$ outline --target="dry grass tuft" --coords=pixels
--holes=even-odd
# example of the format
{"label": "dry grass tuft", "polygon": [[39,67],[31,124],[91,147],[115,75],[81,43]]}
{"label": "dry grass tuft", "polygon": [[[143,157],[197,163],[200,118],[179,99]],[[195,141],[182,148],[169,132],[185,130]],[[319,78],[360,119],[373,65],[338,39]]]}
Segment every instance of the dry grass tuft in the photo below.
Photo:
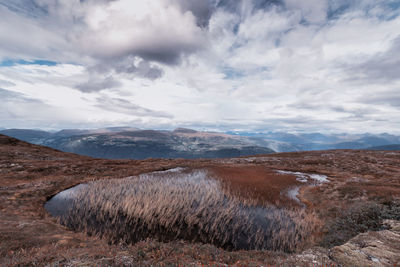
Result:
{"label": "dry grass tuft", "polygon": [[246,249],[250,250],[257,249],[279,250],[291,252],[301,248],[308,244],[319,224],[316,216],[301,209],[294,210],[280,209],[273,206],[258,206],[250,201],[242,200],[224,193],[218,180],[210,178],[207,172],[202,169],[190,172],[162,172],[148,174],[116,180],[102,180],[91,183],[87,186],[80,189],[72,205],[67,214],[61,217],[61,223],[77,231],[85,231],[91,235],[97,235],[108,240],[112,243],[134,243],[151,237],[164,242],[178,239],[182,239],[194,242],[210,243],[223,248],[233,250]]}
{"label": "dry grass tuft", "polygon": [[356,202],[352,204],[346,209],[338,209],[336,218],[325,225],[325,234],[320,244],[325,247],[331,247],[341,245],[343,244],[360,233],[364,233],[368,231],[380,231],[388,228],[388,226],[384,224],[384,220],[400,220],[400,202],[393,200],[387,202],[379,203],[374,201],[360,202]]}

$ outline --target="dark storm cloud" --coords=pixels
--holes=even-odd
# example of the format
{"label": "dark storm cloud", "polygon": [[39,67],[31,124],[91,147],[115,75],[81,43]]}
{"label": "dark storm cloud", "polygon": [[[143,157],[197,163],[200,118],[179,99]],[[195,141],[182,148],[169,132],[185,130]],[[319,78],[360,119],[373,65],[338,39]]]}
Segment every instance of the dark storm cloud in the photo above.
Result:
{"label": "dark storm cloud", "polygon": [[[154,67],[152,63],[156,62],[166,65],[179,65],[183,57],[194,53],[204,48],[206,43],[206,29],[215,6],[212,0],[208,1],[186,0],[162,0],[148,4],[139,5],[144,10],[139,10],[139,16],[135,15],[137,11],[135,2],[131,2],[123,0],[105,0],[97,1],[91,0],[77,1],[37,0],[20,0],[12,1],[0,0],[0,15],[12,25],[16,31],[9,30],[9,25],[0,25],[0,32],[4,33],[0,38],[0,57],[23,58],[39,57],[45,59],[51,59],[58,58],[59,62],[67,61],[87,66],[88,60],[92,61],[89,66],[112,63],[120,61],[117,65],[120,73],[122,63],[126,57],[138,57],[145,61],[135,68],[138,76],[153,79],[160,77],[164,73],[159,67]],[[100,17],[96,15],[100,9],[106,17]],[[20,42],[28,38],[32,39],[30,43]],[[188,11],[192,14],[195,21],[188,15]],[[82,86],[87,87],[91,90],[90,86]]]}
{"label": "dark storm cloud", "polygon": [[[127,57],[139,57],[145,61],[161,63],[167,65],[179,65],[181,61],[182,57],[193,54],[206,47],[206,27],[209,23],[214,8],[211,1],[183,0],[162,0],[148,4],[141,4],[142,11],[137,12],[135,5],[128,1],[124,0],[118,0],[104,6],[106,16],[98,21],[86,18],[88,22],[86,32],[82,39],[85,43],[91,43],[83,49],[101,62],[121,60]],[[126,5],[126,8],[121,6],[122,3]],[[108,23],[109,19],[115,23]],[[88,14],[93,14],[91,10]],[[191,13],[192,17],[187,13]]]}
{"label": "dark storm cloud", "polygon": [[141,48],[128,54],[127,56],[138,56],[147,61],[160,62],[169,65],[178,65],[181,61],[182,56],[190,54],[201,48],[196,45],[192,46],[188,46],[184,43],[182,46],[178,45],[164,45],[157,43],[155,43],[145,48]]}

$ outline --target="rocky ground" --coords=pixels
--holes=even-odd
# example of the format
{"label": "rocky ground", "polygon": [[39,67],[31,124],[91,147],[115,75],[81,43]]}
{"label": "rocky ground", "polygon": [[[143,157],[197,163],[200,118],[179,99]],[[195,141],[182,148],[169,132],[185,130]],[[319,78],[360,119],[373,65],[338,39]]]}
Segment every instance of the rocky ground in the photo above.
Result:
{"label": "rocky ground", "polygon": [[[400,152],[340,150],[274,154],[263,156],[218,160],[145,160],[141,161],[127,160],[101,160],[61,152],[48,148],[33,145],[0,135],[0,265],[40,266],[44,265],[85,266],[199,266],[203,265],[226,266],[400,266],[400,204]],[[266,251],[226,251],[207,244],[192,244],[182,241],[163,243],[152,240],[147,240],[131,245],[121,244],[111,245],[97,237],[70,231],[61,225],[44,210],[43,205],[54,194],[77,184],[98,179],[122,178],[148,172],[170,169],[176,167],[205,168],[214,172],[224,181],[231,179],[233,186],[229,188],[240,194],[243,188],[256,188],[252,197],[280,205],[291,203],[279,193],[298,183],[288,176],[271,175],[279,170],[327,175],[329,182],[316,186],[308,184],[300,187],[298,198],[307,209],[314,210],[321,219],[321,230],[311,245],[304,250],[294,254]]]}

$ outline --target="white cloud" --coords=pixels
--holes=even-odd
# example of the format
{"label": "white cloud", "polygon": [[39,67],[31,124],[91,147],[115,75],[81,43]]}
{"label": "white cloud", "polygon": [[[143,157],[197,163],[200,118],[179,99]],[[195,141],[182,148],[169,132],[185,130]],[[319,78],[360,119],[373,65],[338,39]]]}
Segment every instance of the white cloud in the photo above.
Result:
{"label": "white cloud", "polygon": [[95,6],[89,9],[85,17],[88,26],[88,30],[80,40],[80,45],[86,53],[92,54],[96,57],[104,58],[115,57],[122,57],[128,55],[140,55],[143,59],[172,63],[179,59],[180,53],[190,53],[198,49],[203,45],[204,39],[204,35],[201,29],[197,26],[195,16],[190,12],[182,13],[181,9],[167,0],[134,2],[125,0],[110,2],[107,6]]}
{"label": "white cloud", "polygon": [[[42,0],[37,4],[48,11],[49,15],[27,16],[26,12],[14,13],[0,4],[0,12],[10,20],[0,23],[0,58],[29,59],[41,58],[61,62],[55,66],[21,65],[0,68],[0,85],[12,92],[40,100],[45,110],[60,108],[73,114],[74,124],[86,124],[102,126],[135,123],[140,127],[171,127],[181,125],[194,125],[198,127],[247,129],[345,131],[399,131],[400,106],[396,104],[400,82],[396,74],[399,67],[399,45],[400,11],[387,5],[390,1],[305,1],[285,0],[283,4],[275,5],[267,1],[241,1],[235,6],[212,6],[212,1],[197,2],[189,0],[131,1],[124,0],[108,1],[62,1]],[[14,107],[9,100],[0,100],[6,103],[10,110],[24,110],[27,106],[17,103]],[[30,118],[29,112],[22,112],[18,118]],[[68,121],[62,115],[60,121]]]}
{"label": "white cloud", "polygon": [[[60,61],[73,61],[77,63],[89,63],[94,60],[113,60],[130,55],[138,56],[146,60],[175,64],[183,54],[189,54],[203,47],[205,40],[205,35],[202,29],[197,23],[197,19],[193,12],[204,20],[204,7],[196,5],[182,7],[178,1],[167,0],[153,1],[129,1],[125,0],[111,1],[70,1],[39,0],[26,3],[19,1],[12,3],[0,1],[0,12],[3,18],[0,24],[1,41],[0,58],[14,57],[51,58]],[[45,15],[35,16],[34,11],[46,9]],[[32,16],[27,16],[25,10],[31,6]],[[17,9],[19,13],[12,12]]]}
{"label": "white cloud", "polygon": [[299,12],[306,21],[312,23],[320,23],[325,22],[327,16],[328,6],[328,0],[309,0],[305,1],[291,0],[284,0],[284,2],[286,6],[289,10],[294,10],[295,12]]}

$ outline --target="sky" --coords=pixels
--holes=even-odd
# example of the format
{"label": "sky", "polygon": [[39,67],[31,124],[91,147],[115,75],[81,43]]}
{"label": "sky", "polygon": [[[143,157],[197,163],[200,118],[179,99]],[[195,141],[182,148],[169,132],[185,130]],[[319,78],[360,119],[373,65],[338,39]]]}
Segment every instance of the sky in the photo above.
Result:
{"label": "sky", "polygon": [[128,126],[146,129],[172,129],[179,127],[217,131],[280,131],[295,132],[400,133],[400,1],[395,0],[150,0],[0,0],[0,128],[33,128],[50,129]]}

